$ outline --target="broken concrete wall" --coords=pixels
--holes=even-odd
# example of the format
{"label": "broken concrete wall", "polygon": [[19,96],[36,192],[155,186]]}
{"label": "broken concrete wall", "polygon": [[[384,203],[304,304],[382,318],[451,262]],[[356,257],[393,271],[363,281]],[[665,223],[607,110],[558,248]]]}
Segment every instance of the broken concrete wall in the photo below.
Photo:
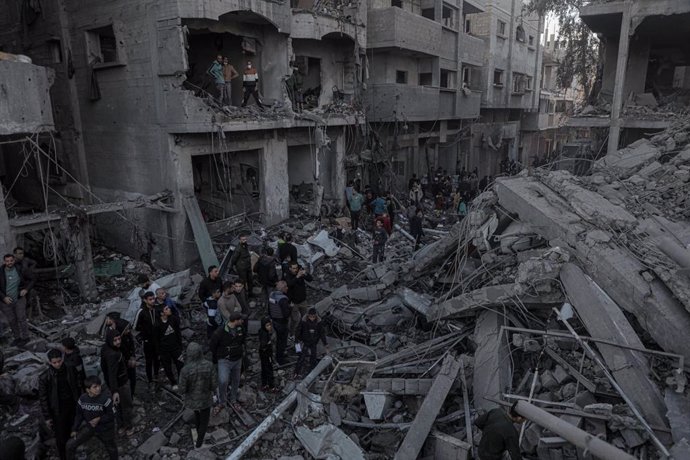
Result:
{"label": "broken concrete wall", "polygon": [[2,91],[0,91],[0,136],[4,135],[50,131],[54,128],[50,93],[50,88],[53,82],[54,72],[50,69],[29,63],[6,61],[0,61],[0,81],[2,85]]}

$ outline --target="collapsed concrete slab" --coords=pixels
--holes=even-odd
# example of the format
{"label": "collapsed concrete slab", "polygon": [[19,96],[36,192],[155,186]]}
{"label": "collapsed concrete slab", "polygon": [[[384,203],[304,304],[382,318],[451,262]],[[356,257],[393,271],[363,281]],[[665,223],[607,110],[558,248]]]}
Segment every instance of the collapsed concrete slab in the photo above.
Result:
{"label": "collapsed concrete slab", "polygon": [[504,316],[492,311],[483,311],[477,318],[474,334],[474,339],[477,346],[474,359],[473,380],[472,384],[475,409],[488,411],[495,407],[493,403],[485,398],[500,399],[507,385],[510,381],[510,374],[508,366],[508,347],[501,337],[501,327],[507,324]]}
{"label": "collapsed concrete slab", "polygon": [[[561,270],[561,279],[570,300],[584,326],[592,337],[605,338],[622,344],[641,348],[644,346],[620,308],[589,278],[575,264],[566,264]],[[649,377],[650,372],[647,360],[640,354],[633,351],[599,343],[597,347],[620,387],[641,411],[648,423],[659,426],[669,426],[666,417],[666,406],[659,390]]]}
{"label": "collapsed concrete slab", "polygon": [[537,231],[550,241],[551,246],[560,245],[570,249],[582,263],[586,271],[617,304],[636,317],[640,324],[663,349],[690,358],[690,344],[687,340],[685,331],[690,330],[690,315],[660,280],[647,281],[641,274],[646,270],[645,266],[626,249],[619,246],[613,241],[587,244],[584,240],[586,232],[592,228],[570,210],[569,204],[546,186],[532,179],[520,177],[505,179],[498,179],[496,189],[501,206],[532,224]]}
{"label": "collapsed concrete slab", "polygon": [[651,160],[659,157],[660,153],[659,149],[647,139],[641,139],[612,154],[609,154],[594,163],[594,169],[608,173],[614,173],[620,176],[622,175],[627,177],[643,166]]}

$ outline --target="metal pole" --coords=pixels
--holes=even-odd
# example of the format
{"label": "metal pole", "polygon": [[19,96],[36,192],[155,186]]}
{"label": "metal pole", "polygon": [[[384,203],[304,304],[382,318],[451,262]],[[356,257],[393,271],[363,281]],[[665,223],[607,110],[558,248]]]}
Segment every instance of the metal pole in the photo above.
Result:
{"label": "metal pole", "polygon": [[254,430],[230,455],[226,457],[226,460],[240,460],[263,435],[280,416],[295,403],[297,396],[300,392],[305,392],[311,384],[332,362],[332,357],[327,355],[323,357],[317,365],[291,392]]}
{"label": "metal pole", "polygon": [[402,228],[399,224],[394,224],[394,228],[397,230],[405,237],[409,240],[413,242],[415,242],[416,241],[414,237],[409,233]]}
{"label": "metal pole", "polygon": [[610,460],[635,460],[635,457],[623,451],[595,436],[582,430],[575,426],[525,401],[518,401],[515,407],[515,411],[520,415],[533,422],[557,434],[576,446],[586,450],[595,457]]}

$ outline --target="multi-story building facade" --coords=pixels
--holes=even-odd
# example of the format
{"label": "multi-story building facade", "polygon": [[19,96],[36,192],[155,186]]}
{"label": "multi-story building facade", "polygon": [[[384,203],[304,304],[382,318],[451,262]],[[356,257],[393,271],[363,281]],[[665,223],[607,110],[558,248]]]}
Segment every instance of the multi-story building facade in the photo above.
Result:
{"label": "multi-story building facade", "polygon": [[[243,212],[258,213],[265,223],[272,224],[289,216],[290,191],[301,186],[323,193],[324,198],[340,202],[345,184],[344,163],[347,147],[364,117],[356,108],[361,94],[366,44],[366,8],[335,2],[236,0],[152,1],[114,0],[102,3],[65,0],[27,4],[1,0],[0,50],[30,54],[36,62],[56,69],[56,79],[51,92],[55,106],[55,155],[64,171],[63,183],[51,191],[54,201],[69,200],[77,203],[122,201],[168,191],[173,199],[164,206],[146,206],[91,217],[99,237],[130,255],[148,257],[167,268],[182,268],[198,257],[190,222],[202,214],[208,222]],[[271,107],[263,111],[255,107],[240,109],[242,78],[232,81],[232,107],[223,107],[216,102],[215,88],[206,71],[218,55],[227,56],[240,74],[249,59],[258,71],[263,102]],[[315,108],[296,115],[286,97],[285,78],[299,71],[305,100]],[[11,191],[18,196],[32,196],[29,182]],[[200,205],[182,206],[188,199]]]}
{"label": "multi-story building facade", "polygon": [[475,0],[373,0],[369,2],[367,36],[368,75],[366,97],[366,113],[374,136],[373,162],[374,166],[363,180],[376,184],[380,179],[383,185],[401,189],[413,172],[420,176],[439,166],[453,173],[464,161],[463,157],[469,146],[469,124],[478,118],[481,98],[479,76],[485,53],[485,45],[482,40],[469,34],[465,28],[465,17],[484,11],[482,3]]}
{"label": "multi-story building facade", "polygon": [[603,78],[598,96],[607,113],[588,113],[569,119],[568,126],[603,130],[606,134],[599,137],[609,140],[603,150],[612,153],[645,135],[668,127],[674,117],[653,114],[659,99],[676,93],[683,100],[683,90],[690,89],[690,52],[687,45],[690,41],[690,29],[686,26],[690,20],[690,2],[669,0],[627,0],[629,1],[592,2],[580,9],[580,18],[600,39],[604,48]]}
{"label": "multi-story building facade", "polygon": [[468,172],[476,167],[480,176],[494,176],[501,173],[509,162],[525,163],[530,154],[521,141],[521,119],[526,112],[536,112],[539,106],[539,92],[541,76],[542,48],[540,36],[543,25],[543,18],[525,14],[522,0],[485,0],[485,11],[471,14],[466,17],[465,29],[472,35],[481,38],[486,44],[483,65],[478,71],[481,88],[481,117],[478,123],[473,124],[471,130],[471,140],[465,166]]}

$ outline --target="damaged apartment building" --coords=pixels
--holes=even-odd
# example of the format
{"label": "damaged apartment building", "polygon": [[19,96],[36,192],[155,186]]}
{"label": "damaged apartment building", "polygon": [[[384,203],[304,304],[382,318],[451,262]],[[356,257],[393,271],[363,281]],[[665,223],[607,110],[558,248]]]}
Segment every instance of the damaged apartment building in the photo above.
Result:
{"label": "damaged apartment building", "polygon": [[597,103],[586,107],[567,122],[567,126],[589,130],[595,152],[599,150],[611,154],[651,133],[659,132],[669,127],[679,112],[686,110],[690,100],[690,30],[687,25],[690,20],[690,2],[682,0],[592,2],[581,8],[580,19],[600,38],[604,50],[601,87],[597,95]]}
{"label": "damaged apartment building", "polygon": [[[199,257],[192,228],[194,223],[220,221],[239,214],[254,216],[269,225],[288,217],[290,197],[317,197],[339,204],[345,184],[344,163],[346,152],[364,119],[358,110],[366,45],[366,7],[337,2],[198,1],[182,2],[157,2],[117,1],[90,3],[69,0],[34,2],[0,1],[1,18],[0,51],[30,56],[37,65],[54,70],[55,78],[50,90],[55,118],[54,131],[48,123],[22,132],[35,137],[47,162],[40,165],[26,155],[27,143],[1,144],[2,182],[9,199],[18,202],[15,211],[40,212],[62,207],[87,206],[94,234],[131,256],[148,258],[161,267],[182,268]],[[219,54],[228,58],[241,75],[232,84],[232,105],[219,105],[216,90],[207,70]],[[243,70],[250,59],[258,71],[263,110],[253,104],[240,109]],[[305,110],[294,112],[287,95],[285,81],[293,72],[301,74]],[[5,90],[12,92],[23,87],[11,84]],[[44,117],[50,113],[50,105],[43,105]],[[26,96],[13,93],[11,102]]]}

